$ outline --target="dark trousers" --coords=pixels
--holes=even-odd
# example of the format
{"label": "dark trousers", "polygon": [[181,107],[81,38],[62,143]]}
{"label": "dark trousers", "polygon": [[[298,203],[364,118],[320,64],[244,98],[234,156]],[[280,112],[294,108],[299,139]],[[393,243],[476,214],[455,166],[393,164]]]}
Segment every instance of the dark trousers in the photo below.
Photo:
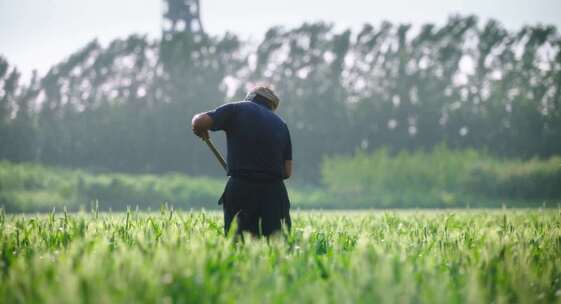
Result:
{"label": "dark trousers", "polygon": [[227,183],[221,200],[223,205],[225,232],[227,234],[234,219],[237,219],[237,233],[248,232],[257,236],[263,235],[268,236],[275,232],[280,231],[283,223],[290,229],[291,223],[289,212],[290,205],[288,196],[283,180],[267,181],[257,181],[231,177]]}

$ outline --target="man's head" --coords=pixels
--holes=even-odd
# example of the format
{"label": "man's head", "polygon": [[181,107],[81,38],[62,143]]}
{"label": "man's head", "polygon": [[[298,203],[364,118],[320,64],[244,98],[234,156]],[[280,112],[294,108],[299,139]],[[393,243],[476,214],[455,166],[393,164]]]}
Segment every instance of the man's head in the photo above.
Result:
{"label": "man's head", "polygon": [[262,97],[270,108],[274,111],[278,108],[280,101],[280,100],[277,96],[270,88],[263,86],[259,86],[250,90],[247,95],[245,99],[248,100],[254,100],[255,97],[258,96]]}

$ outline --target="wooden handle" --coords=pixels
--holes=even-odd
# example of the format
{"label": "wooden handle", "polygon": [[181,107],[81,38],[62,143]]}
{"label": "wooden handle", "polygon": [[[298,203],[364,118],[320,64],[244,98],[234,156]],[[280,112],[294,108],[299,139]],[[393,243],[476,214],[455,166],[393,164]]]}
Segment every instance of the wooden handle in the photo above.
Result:
{"label": "wooden handle", "polygon": [[216,148],[210,139],[211,138],[203,138],[203,142],[204,140],[205,142],[211,150],[214,155],[220,163],[225,171],[227,172],[228,170],[227,165],[223,157],[220,153]]}

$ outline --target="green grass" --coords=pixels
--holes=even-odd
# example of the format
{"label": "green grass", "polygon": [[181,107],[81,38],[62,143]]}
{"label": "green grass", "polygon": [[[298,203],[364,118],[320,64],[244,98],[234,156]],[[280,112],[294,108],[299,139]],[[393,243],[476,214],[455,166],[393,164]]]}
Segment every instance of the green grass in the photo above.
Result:
{"label": "green grass", "polygon": [[158,213],[129,212],[117,214],[98,212],[70,214],[16,215],[0,214],[0,303],[383,303],[561,303],[561,210],[431,211],[294,213],[294,229],[271,240],[247,239],[244,244],[222,236],[222,219],[218,212],[177,212],[164,208]]}
{"label": "green grass", "polygon": [[370,154],[359,151],[354,155],[342,155],[323,158],[322,173],[323,183],[330,192],[340,196],[339,201],[352,202],[359,205],[383,207],[421,207],[454,208],[467,206],[478,207],[499,207],[503,204],[512,207],[539,207],[545,203],[551,206],[557,206],[561,201],[561,156],[555,156],[548,159],[500,159],[476,150],[451,150],[442,144],[429,151],[400,152],[394,155],[386,149],[380,149]]}
{"label": "green grass", "polygon": [[[510,207],[558,207],[561,202],[561,156],[543,160],[497,159],[483,153],[472,150],[454,151],[440,145],[432,151],[402,152],[393,156],[384,148],[372,154],[358,153],[353,156],[334,156],[324,159],[322,167],[323,184],[313,186],[288,182],[288,189],[293,207],[305,209],[360,209],[383,208],[495,208],[504,206]],[[98,173],[75,169],[65,169],[28,163],[16,164],[0,160],[0,205],[9,213],[61,210],[65,207],[70,211],[89,210],[96,201],[102,210],[123,211],[128,209],[157,210],[162,203],[166,202],[178,209],[218,209],[217,203],[227,178],[196,177],[178,173],[156,174],[144,174]],[[298,164],[294,171],[298,175]]]}
{"label": "green grass", "polygon": [[145,174],[94,173],[82,170],[73,170],[28,163],[16,164],[0,160],[0,207],[4,207],[9,212],[21,212],[50,211],[54,207],[61,211],[64,207],[76,211],[81,209],[89,210],[96,201],[103,210],[126,210],[126,207],[157,210],[162,203],[167,202],[179,208],[185,209],[200,208],[216,208],[218,199],[223,188],[226,178],[221,179],[204,177],[193,177],[176,173],[170,173],[161,175]]}

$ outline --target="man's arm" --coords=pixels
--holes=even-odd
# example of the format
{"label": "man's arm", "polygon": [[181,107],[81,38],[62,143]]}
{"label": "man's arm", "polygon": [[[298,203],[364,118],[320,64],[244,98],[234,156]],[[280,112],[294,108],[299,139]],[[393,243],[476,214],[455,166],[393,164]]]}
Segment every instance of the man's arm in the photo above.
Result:
{"label": "man's arm", "polygon": [[210,111],[197,114],[193,117],[192,121],[192,125],[193,133],[198,136],[204,139],[209,138],[208,130],[217,131],[219,130],[228,131],[230,127],[233,115],[235,111],[235,107],[234,103],[229,103],[221,106],[215,109]]}
{"label": "man's arm", "polygon": [[284,179],[287,179],[291,177],[292,173],[292,146],[290,134],[289,130],[286,126],[286,144],[284,148],[283,154],[284,160],[284,170],[283,175]]}
{"label": "man's arm", "polygon": [[291,177],[292,173],[292,160],[285,160],[284,163],[284,179],[287,179]]}
{"label": "man's arm", "polygon": [[211,117],[206,113],[200,113],[195,115],[194,115],[192,119],[192,128],[193,132],[195,135],[204,139],[209,138],[209,134],[208,132],[211,128],[213,124],[213,121]]}

